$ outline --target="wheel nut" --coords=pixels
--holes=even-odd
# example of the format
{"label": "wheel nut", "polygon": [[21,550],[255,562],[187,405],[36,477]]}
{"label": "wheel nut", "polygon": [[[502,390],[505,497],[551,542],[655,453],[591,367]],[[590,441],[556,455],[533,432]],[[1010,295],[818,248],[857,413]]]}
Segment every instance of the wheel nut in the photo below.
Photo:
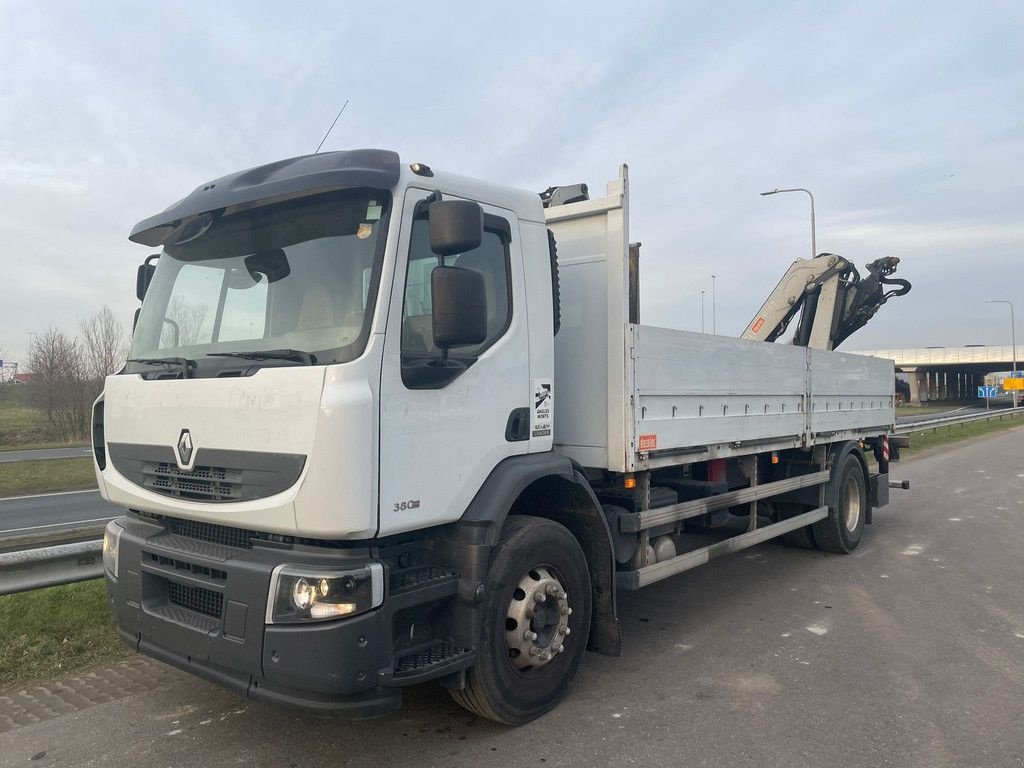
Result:
{"label": "wheel nut", "polygon": [[570,627],[565,626],[563,632],[564,636],[566,636],[570,635],[571,631]]}
{"label": "wheel nut", "polygon": [[560,607],[560,615],[566,616],[571,615],[572,611],[571,607],[565,606]]}
{"label": "wheel nut", "polygon": [[557,653],[563,653],[565,649],[565,646],[563,645],[559,645],[557,649]]}
{"label": "wheel nut", "polygon": [[552,596],[557,596],[559,592],[558,588],[555,585],[551,584],[546,587],[546,593]]}
{"label": "wheel nut", "polygon": [[538,591],[534,593],[534,601],[539,603],[544,601],[546,599],[544,594]]}
{"label": "wheel nut", "polygon": [[538,638],[538,634],[532,631],[528,631],[524,633],[524,639],[528,641],[536,641]]}

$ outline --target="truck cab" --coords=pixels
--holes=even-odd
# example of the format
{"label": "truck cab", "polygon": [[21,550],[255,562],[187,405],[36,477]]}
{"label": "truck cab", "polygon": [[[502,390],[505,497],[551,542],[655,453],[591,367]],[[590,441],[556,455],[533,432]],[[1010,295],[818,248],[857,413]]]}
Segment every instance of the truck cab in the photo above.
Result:
{"label": "truck cab", "polygon": [[[460,579],[438,554],[424,567],[422,549],[439,547],[429,530],[447,537],[495,468],[508,458],[550,453],[553,362],[552,268],[541,200],[537,195],[404,163],[391,151],[357,150],[296,158],[208,182],[164,212],[136,225],[130,240],[163,250],[138,269],[139,310],[127,366],[107,380],[94,414],[98,483],[104,497],[131,512],[110,526],[107,547],[119,550],[109,593],[123,639],[134,647],[252,696],[322,710],[366,714],[394,708],[405,672],[458,670],[467,656],[444,621],[428,625],[419,616],[455,595]],[[298,609],[291,592],[312,589],[314,611]],[[381,565],[379,543],[398,542],[393,565]],[[399,656],[408,647],[434,657],[433,665]],[[353,584],[352,600],[315,593]],[[419,545],[400,544],[414,531]],[[380,687],[382,669],[392,687]]]}

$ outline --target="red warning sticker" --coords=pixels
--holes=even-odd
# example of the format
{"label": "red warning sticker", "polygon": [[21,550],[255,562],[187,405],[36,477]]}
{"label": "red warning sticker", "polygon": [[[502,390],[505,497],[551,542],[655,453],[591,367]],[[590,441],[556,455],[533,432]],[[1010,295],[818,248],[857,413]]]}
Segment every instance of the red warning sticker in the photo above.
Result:
{"label": "red warning sticker", "polygon": [[652,451],[657,449],[657,434],[639,435],[639,445],[638,450],[641,452],[645,452]]}
{"label": "red warning sticker", "polygon": [[758,317],[752,326],[751,331],[755,333],[758,332],[763,325],[766,320],[762,317]]}

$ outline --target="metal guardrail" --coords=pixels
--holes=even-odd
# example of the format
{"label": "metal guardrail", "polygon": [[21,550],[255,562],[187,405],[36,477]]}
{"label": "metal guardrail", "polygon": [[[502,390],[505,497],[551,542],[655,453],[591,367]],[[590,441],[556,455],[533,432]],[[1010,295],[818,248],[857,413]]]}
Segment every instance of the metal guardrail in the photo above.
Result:
{"label": "metal guardrail", "polygon": [[903,435],[936,429],[941,427],[957,425],[994,419],[1013,418],[1024,413],[1024,408],[1016,409],[1000,409],[995,411],[978,414],[970,414],[959,416],[944,417],[917,421],[901,425],[897,423],[892,432],[897,435]]}
{"label": "metal guardrail", "polygon": [[[0,595],[4,595],[98,578],[103,575],[102,540],[88,540],[22,549],[14,551],[0,552]],[[935,418],[896,425],[892,432],[896,435],[903,435],[957,425],[994,419],[1013,418],[1024,414],[1024,408],[1010,410],[1004,409],[987,413]]]}
{"label": "metal guardrail", "polygon": [[102,554],[102,541],[92,540],[0,553],[0,595],[4,595],[98,578],[103,575]]}

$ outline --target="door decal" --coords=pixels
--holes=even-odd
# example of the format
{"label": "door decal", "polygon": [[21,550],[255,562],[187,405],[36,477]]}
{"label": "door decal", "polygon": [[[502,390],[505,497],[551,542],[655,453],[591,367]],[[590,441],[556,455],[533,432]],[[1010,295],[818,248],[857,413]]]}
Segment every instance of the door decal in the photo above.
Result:
{"label": "door decal", "polygon": [[545,378],[543,379],[534,379],[534,393],[532,403],[531,434],[533,438],[551,436],[552,424],[553,391],[551,379]]}

